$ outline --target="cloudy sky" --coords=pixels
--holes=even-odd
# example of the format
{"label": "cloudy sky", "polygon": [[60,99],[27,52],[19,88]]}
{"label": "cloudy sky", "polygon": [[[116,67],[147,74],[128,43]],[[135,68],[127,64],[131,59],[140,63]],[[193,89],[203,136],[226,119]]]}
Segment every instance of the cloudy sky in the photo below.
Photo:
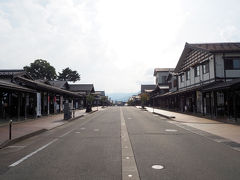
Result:
{"label": "cloudy sky", "polygon": [[240,41],[240,16],[239,12],[240,0],[139,0],[20,0],[0,0],[0,69],[17,69],[29,64],[36,59],[44,59],[50,62],[56,69],[59,72],[66,67],[76,70],[81,74],[81,79],[80,83],[94,83],[96,90],[104,90],[108,93],[119,92],[139,92],[141,84],[154,83],[153,70],[157,67],[175,67],[183,49],[185,42],[193,43],[210,42]]}

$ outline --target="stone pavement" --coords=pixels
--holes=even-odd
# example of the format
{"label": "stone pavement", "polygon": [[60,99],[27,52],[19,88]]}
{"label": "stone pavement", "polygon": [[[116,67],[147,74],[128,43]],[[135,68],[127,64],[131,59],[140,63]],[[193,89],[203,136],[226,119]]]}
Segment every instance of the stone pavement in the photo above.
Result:
{"label": "stone pavement", "polygon": [[[21,122],[13,122],[12,127],[12,140],[16,140],[17,139],[25,136],[30,134],[39,132],[49,130],[62,125],[69,122],[68,120],[64,120],[63,118],[64,114],[62,113],[60,114],[45,116],[41,117],[36,119],[23,121]],[[0,126],[0,147],[7,142],[8,142],[9,136],[9,125],[7,124]],[[75,113],[75,118],[85,115],[85,109],[81,110],[76,110]],[[100,109],[100,107],[96,108],[98,107],[93,107],[92,109],[93,111],[97,111],[98,108]]]}
{"label": "stone pavement", "polygon": [[[221,121],[211,120],[206,118],[198,117],[170,111],[168,111],[160,109],[154,109],[154,113],[156,113],[160,115],[169,116],[169,117],[173,116],[176,118],[171,118],[171,120],[175,121],[181,124],[192,127],[211,134],[225,138],[237,143],[240,143],[240,126],[235,124],[231,124],[220,122]],[[153,108],[151,107],[146,107],[146,108],[149,112],[153,112]]]}

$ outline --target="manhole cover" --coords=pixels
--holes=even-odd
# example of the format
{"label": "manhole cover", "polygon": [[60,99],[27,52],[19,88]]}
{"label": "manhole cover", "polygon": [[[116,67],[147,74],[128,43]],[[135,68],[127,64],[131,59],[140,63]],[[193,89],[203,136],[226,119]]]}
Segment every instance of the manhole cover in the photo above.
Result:
{"label": "manhole cover", "polygon": [[154,169],[158,169],[159,170],[165,168],[161,165],[153,165],[152,168]]}

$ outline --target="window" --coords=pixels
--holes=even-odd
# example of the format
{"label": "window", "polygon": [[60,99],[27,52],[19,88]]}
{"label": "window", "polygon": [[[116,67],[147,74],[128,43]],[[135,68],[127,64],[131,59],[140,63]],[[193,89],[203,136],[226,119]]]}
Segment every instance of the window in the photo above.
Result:
{"label": "window", "polygon": [[178,80],[174,79],[173,84],[174,87],[177,87],[177,81]]}
{"label": "window", "polygon": [[209,73],[209,62],[208,61],[204,63],[203,66],[203,74]]}
{"label": "window", "polygon": [[169,89],[173,88],[172,87],[172,83],[170,81],[169,83]]}
{"label": "window", "polygon": [[200,76],[200,66],[196,66],[194,69],[195,78],[196,77]]}
{"label": "window", "polygon": [[239,70],[240,68],[240,58],[235,58],[237,59],[226,59],[224,60],[225,64],[225,69],[228,70]]}
{"label": "window", "polygon": [[167,84],[167,76],[162,76],[162,82],[163,84]]}
{"label": "window", "polygon": [[181,74],[180,77],[181,82],[184,82],[184,74]]}
{"label": "window", "polygon": [[186,71],[186,80],[189,80],[190,78],[190,70]]}

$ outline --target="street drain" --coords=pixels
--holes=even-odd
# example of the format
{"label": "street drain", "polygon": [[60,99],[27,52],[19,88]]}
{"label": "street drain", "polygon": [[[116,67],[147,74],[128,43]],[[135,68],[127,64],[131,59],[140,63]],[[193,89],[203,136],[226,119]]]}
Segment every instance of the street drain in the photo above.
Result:
{"label": "street drain", "polygon": [[167,129],[164,131],[169,132],[176,132],[178,130],[172,129]]}
{"label": "street drain", "polygon": [[153,165],[152,168],[155,169],[160,170],[164,168],[162,165]]}

